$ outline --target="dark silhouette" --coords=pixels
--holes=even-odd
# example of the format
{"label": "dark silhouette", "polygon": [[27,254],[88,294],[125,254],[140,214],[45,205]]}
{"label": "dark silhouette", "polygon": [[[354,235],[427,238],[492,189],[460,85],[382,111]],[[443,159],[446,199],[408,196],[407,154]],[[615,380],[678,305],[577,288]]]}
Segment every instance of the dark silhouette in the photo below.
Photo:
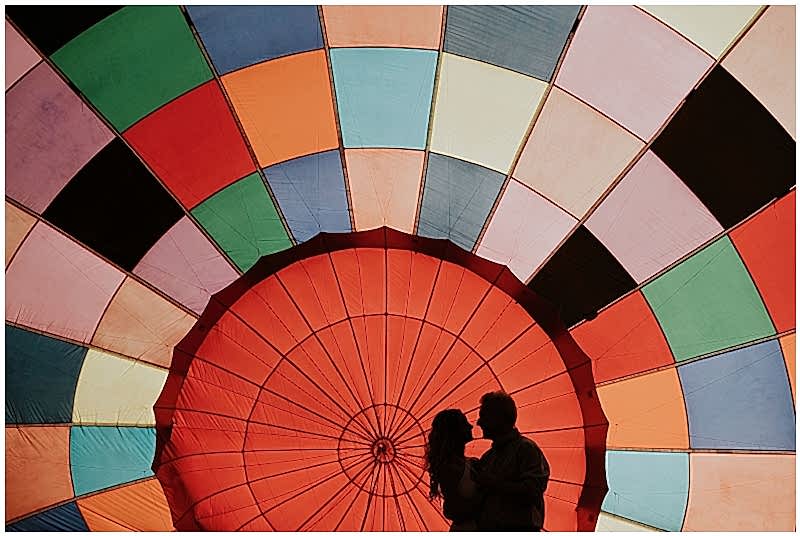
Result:
{"label": "dark silhouette", "polygon": [[468,531],[477,529],[476,512],[481,500],[474,478],[474,465],[477,459],[465,457],[465,445],[472,440],[472,426],[463,413],[457,409],[448,409],[440,412],[434,417],[426,448],[426,466],[430,479],[430,496],[431,500],[443,497],[443,512],[445,517],[452,521],[450,531]]}
{"label": "dark silhouette", "polygon": [[478,511],[477,524],[479,531],[540,531],[544,523],[544,495],[549,479],[549,465],[544,455],[536,443],[520,434],[516,427],[517,409],[511,396],[500,391],[483,394],[477,425],[482,429],[484,438],[492,440],[492,446],[480,459],[477,480],[484,495],[484,499]]}

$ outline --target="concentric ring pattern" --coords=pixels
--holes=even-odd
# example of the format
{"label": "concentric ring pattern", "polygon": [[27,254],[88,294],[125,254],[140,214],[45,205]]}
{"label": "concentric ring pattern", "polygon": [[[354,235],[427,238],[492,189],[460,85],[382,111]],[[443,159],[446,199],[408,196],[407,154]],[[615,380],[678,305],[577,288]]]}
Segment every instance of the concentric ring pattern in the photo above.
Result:
{"label": "concentric ring pattern", "polygon": [[[90,6],[6,6],[6,520],[7,530],[172,530],[173,512],[151,468],[156,450],[154,405],[175,366],[173,350],[204,314],[212,295],[241,280],[261,257],[302,247],[320,233],[352,233],[385,227],[421,238],[446,239],[474,255],[505,266],[534,292],[558,306],[571,335],[592,361],[595,394],[607,418],[605,469],[607,488],[597,530],[795,530],[795,6]],[[380,430],[363,438],[363,455],[386,464],[410,455]],[[335,415],[366,426],[369,403]],[[525,387],[541,372],[536,365],[515,376]],[[566,519],[552,509],[548,523]]]}
{"label": "concentric ring pattern", "polygon": [[470,255],[452,244],[380,229],[349,235],[322,234],[285,255],[263,258],[238,282],[215,296],[197,324],[177,347],[166,386],[155,406],[158,439],[154,469],[166,492],[177,530],[446,531],[449,525],[436,504],[430,501],[424,464],[425,436],[438,410],[460,406],[475,421],[482,393],[499,389],[513,393],[519,405],[518,429],[536,439],[554,466],[546,498],[551,530],[571,531],[593,527],[605,491],[603,448],[607,425],[593,390],[590,361],[557,321],[555,312],[504,267]]}

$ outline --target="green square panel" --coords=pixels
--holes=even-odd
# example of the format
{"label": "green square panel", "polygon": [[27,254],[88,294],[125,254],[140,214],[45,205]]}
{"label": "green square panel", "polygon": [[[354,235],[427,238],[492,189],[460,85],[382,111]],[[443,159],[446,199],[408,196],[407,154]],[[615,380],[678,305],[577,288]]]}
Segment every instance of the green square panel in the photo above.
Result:
{"label": "green square panel", "polygon": [[212,73],[201,51],[179,8],[172,6],[131,6],[118,11],[82,33],[53,54],[52,58],[55,63],[119,131],[123,131],[149,113],[178,96],[212,78]]}
{"label": "green square panel", "polygon": [[245,272],[261,257],[290,247],[291,243],[273,203],[259,175],[254,173],[227,187],[193,209],[192,213],[213,238],[240,269]]}
{"label": "green square panel", "polygon": [[642,290],[665,334],[677,362],[728,348],[774,334],[775,330],[760,296],[741,259],[726,235],[645,286]]}

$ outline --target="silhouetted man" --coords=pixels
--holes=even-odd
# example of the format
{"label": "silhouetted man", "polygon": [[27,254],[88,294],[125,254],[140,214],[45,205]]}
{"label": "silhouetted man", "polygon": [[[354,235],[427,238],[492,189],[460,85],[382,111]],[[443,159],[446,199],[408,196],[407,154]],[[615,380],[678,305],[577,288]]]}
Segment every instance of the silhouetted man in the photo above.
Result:
{"label": "silhouetted man", "polygon": [[477,521],[479,530],[494,531],[540,531],[544,522],[544,502],[543,495],[549,480],[549,465],[540,448],[531,440],[521,435],[515,426],[517,415],[516,405],[509,394],[498,391],[484,394],[481,399],[481,405],[477,425],[482,429],[484,438],[492,440],[492,446],[482,457],[479,464],[478,483],[486,493]]}

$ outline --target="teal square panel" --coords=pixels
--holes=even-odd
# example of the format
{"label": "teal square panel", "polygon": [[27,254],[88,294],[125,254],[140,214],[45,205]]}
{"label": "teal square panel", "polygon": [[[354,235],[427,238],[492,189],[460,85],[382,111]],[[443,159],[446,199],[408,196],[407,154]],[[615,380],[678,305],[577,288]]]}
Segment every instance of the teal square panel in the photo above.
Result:
{"label": "teal square panel", "polygon": [[438,52],[427,50],[388,48],[344,48],[331,50],[331,59],[337,103],[344,145],[349,148],[381,147],[390,148],[425,149]]}
{"label": "teal square panel", "polygon": [[602,510],[641,523],[667,531],[681,531],[688,498],[689,472],[689,455],[681,453],[619,451],[606,451],[606,470],[609,490],[602,505]]}

